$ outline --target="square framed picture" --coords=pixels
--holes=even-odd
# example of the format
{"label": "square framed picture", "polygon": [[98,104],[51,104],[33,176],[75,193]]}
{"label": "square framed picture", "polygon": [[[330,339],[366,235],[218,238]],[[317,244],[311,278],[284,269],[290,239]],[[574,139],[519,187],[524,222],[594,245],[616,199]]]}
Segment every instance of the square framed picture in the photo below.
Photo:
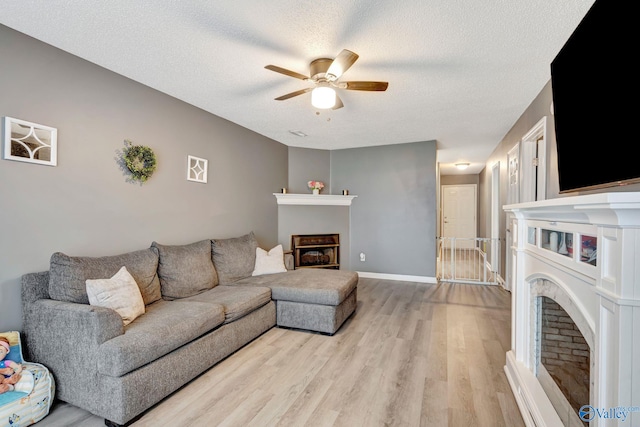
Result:
{"label": "square framed picture", "polygon": [[2,134],[3,144],[3,158],[7,160],[12,160],[38,164],[52,166],[57,166],[57,129],[52,127],[10,117],[4,117]]}
{"label": "square framed picture", "polygon": [[208,161],[209,160],[189,155],[188,159],[187,180],[202,183],[207,183],[208,165]]}

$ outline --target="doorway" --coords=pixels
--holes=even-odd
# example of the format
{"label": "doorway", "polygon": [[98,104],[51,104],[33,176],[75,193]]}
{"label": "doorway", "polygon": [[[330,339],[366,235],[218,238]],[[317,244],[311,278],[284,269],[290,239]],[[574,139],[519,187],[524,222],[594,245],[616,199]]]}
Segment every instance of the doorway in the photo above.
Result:
{"label": "doorway", "polygon": [[477,184],[464,184],[460,185],[442,185],[442,222],[441,227],[442,233],[442,237],[451,237],[473,239],[477,237]]}
{"label": "doorway", "polygon": [[493,247],[494,238],[477,238],[477,184],[441,185],[441,208],[442,214],[441,235],[438,247],[439,260],[438,267],[438,281],[447,282],[492,285],[497,284],[496,276],[489,267],[488,258]]}
{"label": "doorway", "polygon": [[527,134],[523,136],[521,146],[522,146],[521,153],[522,159],[520,167],[522,176],[522,182],[519,200],[513,202],[528,202],[546,199],[546,122],[548,117],[544,116]]}

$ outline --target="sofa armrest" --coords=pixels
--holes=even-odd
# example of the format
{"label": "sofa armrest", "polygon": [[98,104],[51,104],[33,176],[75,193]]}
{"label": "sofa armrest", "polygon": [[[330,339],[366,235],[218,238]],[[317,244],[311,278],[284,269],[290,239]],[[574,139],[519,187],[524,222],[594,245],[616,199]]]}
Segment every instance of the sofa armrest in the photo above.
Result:
{"label": "sofa armrest", "polygon": [[60,399],[70,402],[77,402],[87,398],[96,386],[98,351],[102,343],[124,333],[124,328],[122,320],[118,313],[110,309],[83,304],[64,302],[47,299],[40,299],[31,303],[24,314],[25,322],[23,326],[26,345],[31,361],[43,364],[49,368],[55,377]]}
{"label": "sofa armrest", "polygon": [[44,272],[29,273],[22,276],[21,283],[22,286],[21,291],[21,297],[23,306],[27,307],[32,303],[40,299],[46,299],[50,298],[48,293],[49,271],[42,271]]}
{"label": "sofa armrest", "polygon": [[[56,352],[62,352],[68,357],[76,353],[83,354],[88,348],[96,348],[105,341],[124,333],[124,328],[122,319],[118,313],[110,309],[91,305],[57,301],[49,299],[40,299],[31,304],[25,316],[26,321],[24,328],[31,350],[36,354]],[[43,351],[34,351],[37,349],[43,349]]]}

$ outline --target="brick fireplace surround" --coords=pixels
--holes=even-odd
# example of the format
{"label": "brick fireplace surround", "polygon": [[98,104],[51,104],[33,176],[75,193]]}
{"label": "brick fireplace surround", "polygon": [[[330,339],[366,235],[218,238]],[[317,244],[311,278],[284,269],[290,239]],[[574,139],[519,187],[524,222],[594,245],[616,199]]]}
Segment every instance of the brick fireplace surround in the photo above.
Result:
{"label": "brick fireplace surround", "polygon": [[[557,302],[550,298],[542,296],[540,303],[540,323],[538,327],[540,341],[538,369],[542,369],[540,364],[544,367],[553,383],[546,384],[538,373],[538,377],[547,394],[562,393],[557,398],[551,397],[552,403],[557,412],[579,414],[579,408],[589,401],[590,381],[590,346],[569,314]],[[588,425],[574,416],[572,416],[575,425]]]}
{"label": "brick fireplace surround", "polygon": [[[627,426],[640,426],[640,300],[640,192],[619,192],[569,197],[505,206],[509,227],[513,231],[508,248],[512,295],[512,349],[507,353],[505,371],[526,425],[541,427],[587,425],[592,427]],[[588,401],[581,402],[557,399],[560,388],[553,385],[552,375],[545,367],[544,357],[554,356],[543,348],[554,345],[544,343],[545,324],[543,302],[549,299],[568,315],[580,336],[574,356],[585,356],[574,361],[588,364]],[[548,235],[562,235],[574,243],[571,251],[563,251],[549,242]],[[579,242],[597,242],[597,247],[588,246]],[[582,404],[578,411],[570,407]],[[565,343],[574,342],[563,337]],[[587,399],[578,395],[577,400]]]}

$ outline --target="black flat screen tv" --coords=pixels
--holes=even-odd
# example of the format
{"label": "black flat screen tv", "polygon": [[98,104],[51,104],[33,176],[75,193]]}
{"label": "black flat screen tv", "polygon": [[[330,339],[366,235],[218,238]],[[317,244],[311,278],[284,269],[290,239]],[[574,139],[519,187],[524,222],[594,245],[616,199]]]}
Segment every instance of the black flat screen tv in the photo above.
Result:
{"label": "black flat screen tv", "polygon": [[631,36],[631,30],[636,24],[631,21],[635,14],[623,7],[622,2],[614,0],[596,0],[568,40],[551,63],[551,79],[554,122],[556,137],[559,186],[560,193],[604,188],[640,182],[640,162],[635,153],[638,139],[634,131],[637,118],[631,116],[636,107],[639,71],[634,64],[637,53],[637,36]]}

